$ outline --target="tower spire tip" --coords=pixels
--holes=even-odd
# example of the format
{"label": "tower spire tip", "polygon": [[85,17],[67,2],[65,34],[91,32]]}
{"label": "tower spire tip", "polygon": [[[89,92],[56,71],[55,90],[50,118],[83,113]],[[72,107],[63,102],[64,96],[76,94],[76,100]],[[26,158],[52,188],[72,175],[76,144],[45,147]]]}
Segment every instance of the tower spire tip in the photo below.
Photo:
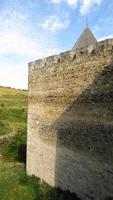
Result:
{"label": "tower spire tip", "polygon": [[86,26],[88,29],[88,17],[86,15]]}

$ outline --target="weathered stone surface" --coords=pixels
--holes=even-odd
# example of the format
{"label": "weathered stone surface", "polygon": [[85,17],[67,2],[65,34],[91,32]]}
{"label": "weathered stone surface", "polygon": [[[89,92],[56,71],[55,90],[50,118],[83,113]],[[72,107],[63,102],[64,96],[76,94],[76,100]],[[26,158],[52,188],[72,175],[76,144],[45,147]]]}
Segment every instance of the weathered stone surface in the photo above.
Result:
{"label": "weathered stone surface", "polygon": [[88,200],[86,199],[104,200],[109,196],[113,196],[113,38],[96,44],[95,48],[90,46],[79,51],[71,51],[30,63],[29,66],[29,97],[28,101],[29,105],[28,116],[28,133],[27,156],[27,170],[28,174],[33,174],[39,177],[51,185],[55,186],[59,186],[63,189],[68,189],[73,192],[74,192],[82,199]]}

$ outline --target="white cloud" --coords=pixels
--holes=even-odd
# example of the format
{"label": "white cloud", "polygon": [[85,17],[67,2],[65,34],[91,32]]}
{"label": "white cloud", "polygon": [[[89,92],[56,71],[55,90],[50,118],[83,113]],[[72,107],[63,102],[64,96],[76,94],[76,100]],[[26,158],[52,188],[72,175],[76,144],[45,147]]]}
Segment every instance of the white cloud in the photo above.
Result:
{"label": "white cloud", "polygon": [[28,44],[28,38],[24,37],[26,36],[24,35],[17,30],[5,30],[0,33],[0,55],[9,54],[25,54],[23,55],[29,54],[29,48],[33,49],[33,45],[30,40]]}
{"label": "white cloud", "polygon": [[78,5],[80,8],[80,13],[83,15],[87,14],[94,5],[98,5],[97,6],[101,4],[103,0],[49,0],[53,3],[57,4],[60,3],[58,4],[62,3],[66,3],[70,6],[76,8]]}
{"label": "white cloud", "polygon": [[[36,33],[35,38],[32,34],[31,29],[31,25],[27,20],[27,16],[14,10],[5,10],[0,16],[0,25],[1,29],[0,34],[0,55],[11,54],[15,54],[22,55],[26,57],[29,57],[29,59],[34,58],[46,56],[52,54],[50,53],[54,53],[58,52],[58,50],[56,46],[55,48],[54,41],[50,40],[49,35],[48,37],[44,37],[44,36],[37,32]],[[66,14],[65,12],[64,17],[61,21],[60,18],[55,15],[48,17],[47,22],[46,20],[43,28],[48,29],[50,28],[52,22],[53,23],[54,21],[54,25],[51,28],[52,31],[63,28],[67,26],[69,22],[67,12]],[[42,41],[45,40],[44,42]]]}
{"label": "white cloud", "polygon": [[26,30],[27,24],[27,18],[25,14],[24,13],[20,13],[15,10],[11,9],[12,10],[7,9],[5,10],[2,12],[1,11],[0,18],[0,26],[2,27],[2,31],[4,29],[19,29],[21,32]]}
{"label": "white cloud", "polygon": [[26,58],[28,58],[28,60],[35,59],[50,55],[50,54],[57,53],[58,51],[57,47],[55,48],[54,42],[50,41],[51,42],[45,40],[45,43],[43,43],[43,36],[41,37],[37,32],[37,38],[32,38],[32,36],[28,35],[25,33],[18,32],[20,31],[16,29],[11,29],[7,30],[1,31],[0,36],[0,55],[16,54],[22,56],[23,56]]}
{"label": "white cloud", "polygon": [[61,3],[62,0],[51,0],[51,2],[57,4]]}
{"label": "white cloud", "polygon": [[47,18],[44,22],[38,24],[39,26],[46,30],[48,30],[52,32],[53,33],[54,33],[59,30],[64,29],[68,27],[70,23],[70,18],[69,20],[68,15],[66,12],[62,18],[60,18],[60,17],[56,15],[52,15]]}
{"label": "white cloud", "polygon": [[100,5],[101,4],[103,0],[81,0],[81,4],[80,9],[81,14],[83,14],[83,15],[88,13],[90,10],[92,6],[96,5]]}
{"label": "white cloud", "polygon": [[[27,78],[28,74],[28,70],[27,67],[26,67],[25,67],[25,63],[22,63],[24,62],[17,64],[19,63],[12,63],[11,67],[10,65],[7,61],[7,64],[6,61],[2,61],[2,63],[0,60],[0,85],[5,86],[10,86],[15,88],[19,88],[24,89],[22,88],[27,88],[28,81],[27,83],[28,76]],[[26,65],[27,66],[27,62]],[[24,66],[25,68],[23,68]]]}
{"label": "white cloud", "polygon": [[67,0],[68,5],[76,7],[78,2],[78,0]]}
{"label": "white cloud", "polygon": [[[99,41],[109,38],[113,38],[113,34],[109,34],[111,31],[112,33],[111,28],[112,26],[113,28],[113,17],[111,16],[106,17],[108,18],[100,18],[97,23],[98,24],[94,25],[92,29],[95,34],[96,35],[97,35]],[[106,26],[107,28],[108,29],[105,28]],[[104,32],[104,37],[103,35]]]}
{"label": "white cloud", "polygon": [[[28,36],[20,33],[16,30],[9,31],[3,31],[0,35],[0,85],[9,86],[16,88],[27,88],[28,80],[28,62],[30,62],[33,60],[44,57],[49,56],[49,55],[58,53],[59,49],[55,48],[52,44],[48,45],[48,49],[46,44],[45,43],[46,47],[45,49],[42,44],[38,41],[34,40]],[[8,59],[5,58],[9,57],[8,58]],[[14,61],[11,60],[14,59]],[[16,59],[14,58],[17,57]]]}
{"label": "white cloud", "polygon": [[27,28],[26,24],[26,17],[24,14],[16,12],[15,10],[5,10],[5,11],[1,13],[0,18],[0,25],[1,29],[0,34],[0,55],[9,54],[24,54],[28,53],[28,46],[32,47],[31,40],[29,45],[28,41],[28,35],[26,38],[26,32]]}
{"label": "white cloud", "polygon": [[65,2],[70,6],[74,6],[74,8],[77,4],[79,0],[50,0],[51,2],[56,4],[65,3]]}
{"label": "white cloud", "polygon": [[[33,37],[31,29],[31,25],[27,20],[29,19],[22,13],[20,13],[14,10],[6,10],[0,14],[0,25],[1,29],[0,34],[0,85],[9,86],[19,88],[27,88],[27,78],[28,62],[40,58],[45,57],[49,55],[58,53],[59,49],[57,49],[57,44],[54,45],[54,41],[52,39],[50,40],[42,35],[41,34],[36,32],[36,36],[34,37]],[[45,38],[45,42],[43,42],[44,40]]]}
{"label": "white cloud", "polygon": [[[52,52],[54,53],[58,51],[57,47],[54,46],[54,42],[49,36],[47,37],[43,37],[46,35],[46,31],[43,36],[38,30],[37,30],[32,30],[32,25],[30,21],[29,23],[29,16],[27,16],[26,12],[25,14],[17,11],[18,10],[6,9],[5,11],[1,12],[0,19],[0,25],[1,29],[0,34],[0,55],[9,54],[17,54],[29,57],[41,57],[46,55],[50,55]],[[67,26],[69,22],[67,13],[65,13],[63,18],[62,20],[58,17],[56,15],[52,16],[50,16],[46,22],[48,24],[45,24],[45,28],[50,26],[53,21],[55,22],[53,28],[52,26],[52,30],[56,29],[60,29],[65,27]],[[34,35],[32,35],[32,31],[33,33]],[[36,35],[35,32],[35,31],[36,31]]]}
{"label": "white cloud", "polygon": [[108,35],[98,38],[98,41],[102,41],[106,39],[113,38],[113,34],[109,35]]}

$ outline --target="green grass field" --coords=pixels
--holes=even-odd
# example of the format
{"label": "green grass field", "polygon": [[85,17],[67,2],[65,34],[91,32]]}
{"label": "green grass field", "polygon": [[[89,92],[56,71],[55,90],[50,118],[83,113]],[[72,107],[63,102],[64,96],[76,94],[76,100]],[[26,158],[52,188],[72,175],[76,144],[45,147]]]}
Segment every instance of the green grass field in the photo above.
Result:
{"label": "green grass field", "polygon": [[9,88],[1,87],[0,88],[0,135],[2,135],[17,132],[17,131],[19,128],[23,128],[26,126],[27,112],[27,91],[23,90],[18,90]]}
{"label": "green grass field", "polygon": [[[17,143],[21,144],[22,140],[19,140],[17,136],[20,129],[22,132],[24,129],[24,134],[26,134],[27,116],[27,91],[23,90],[18,90],[4,87],[0,87],[0,136],[5,135],[11,134],[16,136],[8,142],[1,144],[0,145],[0,155],[3,154],[2,157],[3,157],[0,161],[0,200],[31,200],[35,199],[35,193],[28,183],[23,185],[19,183],[19,177],[21,177],[23,173],[24,175],[25,173],[25,168],[23,163],[14,162],[15,158],[17,155]],[[14,144],[14,138],[17,140]],[[26,143],[26,141],[23,142]]]}

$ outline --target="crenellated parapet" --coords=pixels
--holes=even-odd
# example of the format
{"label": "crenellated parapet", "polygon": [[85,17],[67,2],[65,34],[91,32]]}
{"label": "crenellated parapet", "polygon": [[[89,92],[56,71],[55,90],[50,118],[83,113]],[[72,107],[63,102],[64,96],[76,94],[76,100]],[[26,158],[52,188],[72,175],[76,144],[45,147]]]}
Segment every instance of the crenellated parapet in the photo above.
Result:
{"label": "crenellated parapet", "polygon": [[113,51],[113,39],[106,39],[106,40],[99,42],[94,45],[88,46],[75,51],[73,50],[68,51],[61,53],[60,54],[51,56],[41,59],[29,63],[29,70],[35,69],[38,68],[49,67],[51,66],[52,68],[52,64],[58,64],[65,62],[65,61],[72,62],[76,60],[81,62],[85,59],[88,59],[99,54],[102,54],[108,51]]}

